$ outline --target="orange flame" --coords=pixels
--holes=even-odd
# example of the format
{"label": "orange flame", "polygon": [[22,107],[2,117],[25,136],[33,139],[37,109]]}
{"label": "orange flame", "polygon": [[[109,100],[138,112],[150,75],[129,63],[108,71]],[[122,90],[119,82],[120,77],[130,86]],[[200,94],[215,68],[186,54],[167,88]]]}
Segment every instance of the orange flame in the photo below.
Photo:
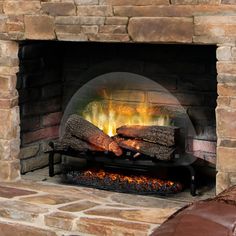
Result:
{"label": "orange flame", "polygon": [[125,103],[117,102],[111,99],[112,95],[108,96],[105,91],[106,100],[98,101],[93,101],[88,104],[85,108],[82,114],[84,118],[98,127],[104,132],[110,136],[115,136],[117,128],[123,125],[160,125],[162,126],[170,124],[170,119],[169,115],[164,115],[154,116],[155,112],[154,110],[147,101],[138,103],[132,105],[128,102]]}

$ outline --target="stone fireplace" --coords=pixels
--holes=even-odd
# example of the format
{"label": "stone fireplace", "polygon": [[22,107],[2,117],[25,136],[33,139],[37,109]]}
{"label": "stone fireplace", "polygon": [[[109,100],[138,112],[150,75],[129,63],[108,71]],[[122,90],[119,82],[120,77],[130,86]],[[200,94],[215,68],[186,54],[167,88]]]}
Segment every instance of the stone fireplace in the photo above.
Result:
{"label": "stone fireplace", "polygon": [[[216,182],[217,193],[236,183],[235,146],[235,101],[236,47],[235,43],[236,21],[236,6],[233,0],[229,1],[222,0],[192,1],[181,0],[173,1],[162,0],[150,1],[112,0],[102,1],[98,0],[86,1],[82,0],[68,1],[25,1],[6,1],[0,3],[1,19],[0,49],[1,55],[0,80],[0,155],[1,163],[0,180],[5,181],[13,181],[20,178],[20,174],[47,165],[48,158],[44,152],[47,148],[46,141],[57,138],[59,134],[59,127],[63,113],[72,95],[83,85],[88,81],[100,75],[112,72],[126,72],[145,76],[159,83],[177,97],[183,107],[185,107],[197,130],[197,135],[189,139],[188,148],[201,158],[216,164],[217,173]],[[158,92],[151,89],[146,92],[149,102],[156,103],[156,99],[164,98]],[[144,97],[143,92],[136,88],[135,100]],[[217,152],[215,153],[216,140],[217,138]],[[216,104],[216,85],[218,95]],[[59,155],[55,161],[60,161]],[[130,89],[125,92],[130,94]],[[168,97],[163,100],[164,104]]]}

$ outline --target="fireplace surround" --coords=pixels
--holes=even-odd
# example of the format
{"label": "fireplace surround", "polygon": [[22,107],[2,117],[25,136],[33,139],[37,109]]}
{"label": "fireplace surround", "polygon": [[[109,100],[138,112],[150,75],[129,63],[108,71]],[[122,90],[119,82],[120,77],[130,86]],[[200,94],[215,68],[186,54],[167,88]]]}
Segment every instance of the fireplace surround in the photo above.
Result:
{"label": "fireplace surround", "polygon": [[[175,49],[184,45],[190,48],[195,47],[189,45],[216,45],[210,47],[210,58],[217,57],[217,85],[216,130],[217,137],[216,168],[218,172],[216,179],[216,191],[219,192],[231,185],[236,184],[235,144],[235,101],[236,47],[235,43],[236,9],[234,0],[224,0],[188,1],[184,0],[170,1],[165,0],[149,1],[114,0],[100,1],[83,1],[79,0],[73,1],[10,1],[0,2],[1,21],[0,38],[1,65],[0,70],[0,157],[1,161],[0,180],[5,181],[12,181],[20,179],[20,143],[26,139],[26,143],[35,136],[45,139],[58,137],[58,129],[63,109],[70,98],[72,89],[68,89],[68,95],[62,100],[63,86],[57,81],[62,79],[61,70],[52,69],[61,65],[60,59],[61,55],[56,41],[74,41],[86,48],[94,47],[91,42],[105,42],[110,44],[123,42],[125,45],[134,46],[144,43],[141,48],[148,44],[154,47],[158,44],[178,44]],[[31,157],[33,153],[37,153],[45,148],[44,141],[38,146],[31,145],[30,149],[23,148],[24,157]],[[37,117],[33,120],[27,120],[27,116],[31,116],[35,112],[39,113],[42,106],[49,111],[40,115],[40,125]],[[20,136],[20,126],[22,133],[30,130],[31,125],[40,127],[31,134]],[[21,113],[27,115],[20,121],[20,108],[23,104],[25,105]],[[103,50],[111,50],[101,46],[100,57],[107,55]],[[80,66],[85,68],[86,64],[78,53],[78,58],[81,62]],[[193,147],[204,146],[204,141],[194,143]],[[39,91],[38,87],[44,79],[46,86]],[[39,99],[40,103],[28,103],[29,100]],[[29,86],[29,91],[21,91],[22,86]],[[45,43],[51,45],[49,50],[44,48]],[[96,61],[97,57],[91,57],[89,62]],[[92,41],[85,46],[80,42]],[[185,55],[185,51],[180,49],[179,54]],[[203,87],[206,88],[209,84],[203,81]],[[38,72],[44,70],[44,78]],[[200,72],[202,68],[195,68],[195,71]],[[68,58],[68,66],[73,66]],[[125,64],[133,72],[132,66]],[[72,79],[70,86],[75,88]],[[155,62],[152,69],[157,70]],[[31,43],[27,40],[39,40]],[[134,65],[135,69],[143,68]],[[42,52],[48,57],[42,57]],[[178,64],[176,69],[182,69]],[[75,68],[71,68],[72,75]],[[206,99],[211,103],[216,102]],[[32,44],[38,45],[32,48]],[[168,45],[169,49],[174,45]],[[195,81],[200,82],[195,77]]]}

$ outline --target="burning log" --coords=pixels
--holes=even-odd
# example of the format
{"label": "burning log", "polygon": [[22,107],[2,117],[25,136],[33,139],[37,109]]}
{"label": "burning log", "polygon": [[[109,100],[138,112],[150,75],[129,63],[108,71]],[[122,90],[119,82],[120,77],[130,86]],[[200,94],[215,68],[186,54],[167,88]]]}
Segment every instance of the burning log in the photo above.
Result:
{"label": "burning log", "polygon": [[53,142],[53,146],[54,150],[61,151],[68,151],[70,148],[76,151],[83,152],[90,150],[88,151],[104,151],[104,149],[100,148],[86,142],[76,138],[76,137],[71,136],[71,137],[62,138],[60,141],[55,141]]}
{"label": "burning log", "polygon": [[117,156],[123,155],[122,154],[122,150],[114,140],[107,135],[101,130],[97,127],[80,116],[75,114],[74,114],[69,117],[69,118],[66,123],[65,130],[65,137],[73,137],[73,136],[77,138],[104,150],[113,152]]}
{"label": "burning log", "polygon": [[132,139],[126,139],[116,136],[112,138],[118,143],[118,145],[122,148],[137,152],[147,155],[151,157],[155,157],[159,160],[170,160],[174,151],[175,151],[175,148],[171,147],[164,146],[159,144],[147,142],[142,140]]}
{"label": "burning log", "polygon": [[146,141],[160,144],[166,146],[171,146],[175,145],[175,141],[179,130],[179,128],[172,126],[151,126],[133,125],[127,126],[129,125],[125,126],[122,126],[116,129],[117,134],[130,138],[136,138],[141,139]]}

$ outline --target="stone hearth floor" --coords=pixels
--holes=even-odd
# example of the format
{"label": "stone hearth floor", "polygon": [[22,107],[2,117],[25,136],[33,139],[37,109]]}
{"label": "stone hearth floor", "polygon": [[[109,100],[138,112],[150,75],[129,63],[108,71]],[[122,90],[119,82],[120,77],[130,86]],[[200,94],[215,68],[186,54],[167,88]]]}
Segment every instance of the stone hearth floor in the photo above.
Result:
{"label": "stone hearth floor", "polygon": [[187,191],[176,195],[167,197],[145,196],[127,194],[111,192],[83,187],[59,185],[59,177],[49,178],[47,175],[47,168],[24,175],[21,181],[12,183],[0,183],[0,236],[23,236],[63,236],[102,235],[115,236],[128,235],[141,236],[148,235],[168,217],[178,209],[192,201],[207,198],[213,196],[213,191],[209,191],[202,196],[192,198]]}

